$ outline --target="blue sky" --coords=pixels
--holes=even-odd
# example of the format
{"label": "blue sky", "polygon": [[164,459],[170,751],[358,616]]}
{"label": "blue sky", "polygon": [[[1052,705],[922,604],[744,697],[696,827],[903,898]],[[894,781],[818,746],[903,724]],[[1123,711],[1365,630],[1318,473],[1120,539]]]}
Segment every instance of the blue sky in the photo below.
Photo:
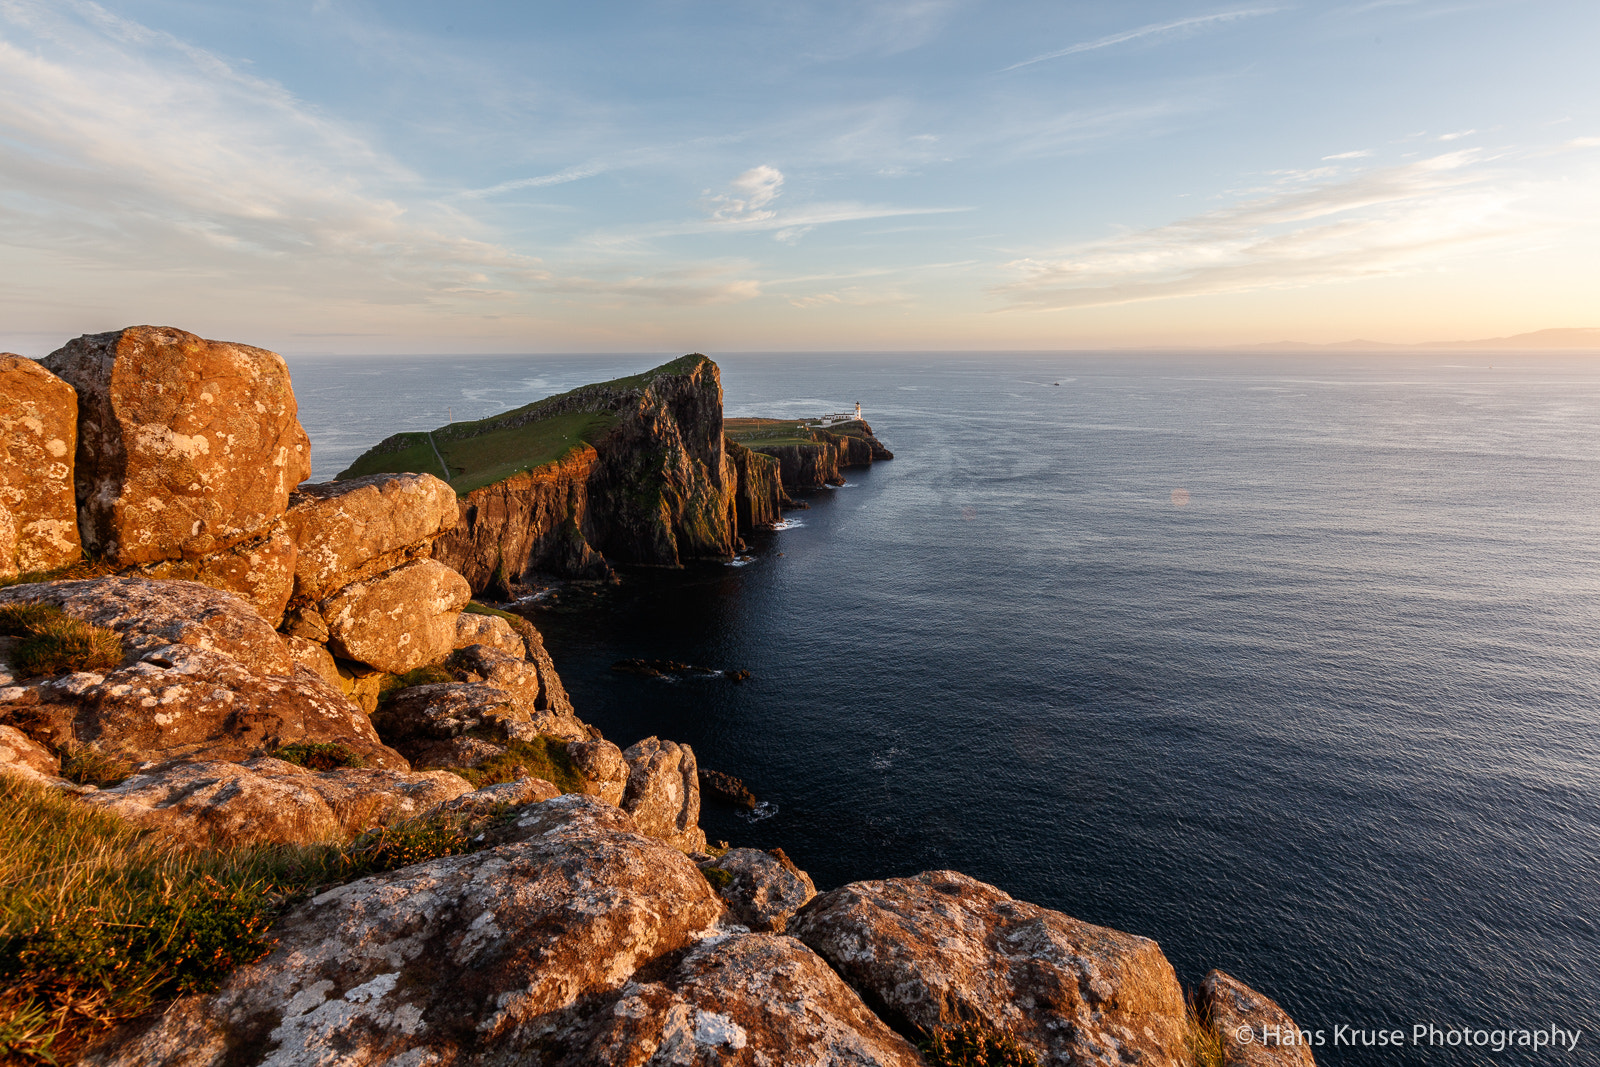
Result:
{"label": "blue sky", "polygon": [[1389,0],[1318,3],[651,3],[565,4],[0,0],[0,345],[38,356],[78,333],[149,321],[297,352],[1014,348],[1467,338],[1600,323],[1600,8],[1585,2]]}

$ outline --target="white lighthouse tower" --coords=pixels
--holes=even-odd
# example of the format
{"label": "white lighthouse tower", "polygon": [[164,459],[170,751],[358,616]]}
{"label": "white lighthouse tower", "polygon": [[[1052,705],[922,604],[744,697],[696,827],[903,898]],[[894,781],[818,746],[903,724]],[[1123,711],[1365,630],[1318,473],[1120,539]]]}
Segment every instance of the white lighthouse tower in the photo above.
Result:
{"label": "white lighthouse tower", "polygon": [[862,420],[861,404],[858,400],[855,405],[855,420]]}

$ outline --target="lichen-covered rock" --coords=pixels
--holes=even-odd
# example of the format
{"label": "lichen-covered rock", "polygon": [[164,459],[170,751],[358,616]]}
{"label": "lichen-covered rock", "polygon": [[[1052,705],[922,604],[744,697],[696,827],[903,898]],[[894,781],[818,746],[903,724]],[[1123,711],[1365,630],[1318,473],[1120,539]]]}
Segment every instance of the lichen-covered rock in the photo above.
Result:
{"label": "lichen-covered rock", "polygon": [[621,807],[632,815],[640,830],[685,851],[704,851],[706,836],[698,825],[699,811],[699,789],[695,756],[690,746],[651,737],[638,742],[623,753],[629,767],[629,777]]}
{"label": "lichen-covered rock", "polygon": [[591,1028],[556,1061],[565,1065],[604,1064],[610,1067],[724,1067],[777,1067],[788,1064],[849,1065],[853,1067],[920,1067],[922,1060],[905,1039],[891,1031],[821,959],[795,939],[767,934],[737,934],[703,940],[666,974],[652,981],[630,981],[609,1011],[595,1013]]}
{"label": "lichen-covered rock", "polygon": [[329,646],[335,655],[362,662],[384,671],[402,673],[443,659],[454,647],[456,618],[472,595],[465,579],[449,568],[432,560],[417,560],[374,577],[348,585],[319,605],[330,632]]}
{"label": "lichen-covered rock", "polygon": [[298,549],[293,536],[280,522],[264,533],[212,554],[194,559],[166,560],[138,567],[138,573],[150,578],[192,581],[233,593],[249,603],[274,627],[278,624],[290,598]]}
{"label": "lichen-covered rock", "polygon": [[573,794],[525,808],[510,842],[473,854],[441,858],[335,888],[296,908],[273,929],[278,946],[262,961],[237,970],[216,994],[188,996],[89,1053],[84,1062],[132,1067],[337,1063],[345,1066],[442,1063],[468,1065],[547,1062],[554,1032],[573,1027],[572,1013],[623,986],[642,964],[690,945],[720,918],[721,905],[687,857],[636,832],[625,814],[590,797]]}
{"label": "lichen-covered rock", "polygon": [[263,776],[232,762],[203,761],[172,764],[130,777],[118,785],[86,794],[83,802],[116,815],[133,824],[159,833],[163,840],[192,847],[221,847],[261,843],[315,843],[335,840],[342,835],[340,825],[327,801],[295,777]]}
{"label": "lichen-covered rock", "polygon": [[483,645],[474,644],[458,650],[448,662],[448,669],[461,681],[485,683],[510,695],[521,720],[528,723],[533,733],[580,741],[587,737],[587,727],[571,711],[564,699],[565,694],[552,691],[558,680],[553,680],[553,670],[541,670],[540,666],[515,655]]}
{"label": "lichen-covered rock", "polygon": [[599,797],[608,804],[620,805],[627,789],[630,768],[620,749],[612,743],[598,737],[569,743],[566,753],[587,782],[585,792]]}
{"label": "lichen-covered rock", "polygon": [[454,647],[459,650],[475,645],[482,645],[519,659],[526,659],[527,651],[524,642],[508,620],[502,617],[474,612],[464,612],[456,619],[456,635]]}
{"label": "lichen-covered rock", "polygon": [[9,549],[0,537],[0,575],[50,570],[74,563],[82,556],[74,484],[74,458],[77,442],[78,399],[73,387],[31,359],[0,352],[0,508],[10,513],[13,536]]}
{"label": "lichen-covered rock", "polygon": [[721,877],[708,875],[735,919],[753,931],[783,933],[789,919],[817,894],[811,878],[781,855],[750,848],[736,848],[702,865],[702,870],[723,872]]}
{"label": "lichen-covered rock", "polygon": [[67,615],[117,632],[131,658],[173,643],[223,654],[248,669],[266,674],[289,674],[295,666],[284,641],[259,614],[239,598],[200,583],[131,577],[109,577],[93,579],[16,585],[0,591],[0,604],[33,600],[58,607]]}
{"label": "lichen-covered rock", "polygon": [[493,784],[461,795],[437,806],[434,810],[443,813],[458,813],[478,816],[490,814],[498,810],[520,807],[553,799],[562,795],[561,790],[548,780],[534,777],[524,777],[511,782]]}
{"label": "lichen-covered rock", "polygon": [[143,326],[77,338],[45,359],[44,366],[76,388],[79,401],[76,477],[80,527],[86,547],[120,564],[141,564],[176,558],[199,559],[262,533],[284,514],[289,492],[310,474],[310,444],[300,423],[286,365],[277,354],[245,345],[205,340],[177,329]]}
{"label": "lichen-covered rock", "polygon": [[498,739],[506,739],[505,724],[515,720],[517,711],[509,693],[488,685],[468,683],[435,683],[409,687],[394,692],[371,718],[375,726],[390,743],[401,744],[413,740],[443,740],[481,729],[492,730]]}
{"label": "lichen-covered rock", "polygon": [[0,773],[12,773],[31,778],[58,778],[61,772],[59,759],[48,749],[12,726],[0,724]]}
{"label": "lichen-covered rock", "polygon": [[333,658],[324,645],[299,637],[287,636],[285,640],[292,658],[296,665],[310,669],[341,691],[343,679]]}
{"label": "lichen-covered rock", "polygon": [[1013,899],[998,889],[953,871],[930,871],[910,877],[853,883],[819,896],[789,922],[789,931],[821,955],[892,1024],[929,1028],[973,1019],[1011,1032],[1046,1064],[1115,1066],[1136,1061],[1144,1067],[1187,1067],[1186,1006],[1173,969],[1152,940],[1077,921],[1063,914]]}
{"label": "lichen-covered rock", "polygon": [[455,525],[459,512],[455,491],[445,482],[429,474],[382,474],[349,480],[300,486],[290,499],[287,520],[300,546],[294,577],[294,596],[316,601],[324,599],[344,587],[425,555],[433,537]]}
{"label": "lichen-covered rock", "polygon": [[[1315,1067],[1308,1040],[1301,1041],[1301,1032],[1291,1017],[1277,1003],[1220,970],[1212,970],[1201,983],[1197,992],[1197,1014],[1212,1025],[1223,1045],[1226,1067]],[[1242,1039],[1248,1029],[1250,1040]]]}
{"label": "lichen-covered rock", "polygon": [[20,572],[16,554],[17,540],[16,524],[10,512],[4,505],[0,503],[0,579],[15,578]]}
{"label": "lichen-covered rock", "polygon": [[42,701],[71,707],[74,740],[146,760],[195,759],[244,760],[295,742],[340,742],[373,766],[408,769],[405,759],[381,743],[366,716],[314,671],[293,665],[285,674],[260,674],[223,653],[176,643],[156,648],[129,664],[105,674],[86,672],[68,675],[38,684]]}
{"label": "lichen-covered rock", "polygon": [[0,591],[0,604],[31,600],[53,605],[72,617],[111,629],[119,635],[125,653],[122,665],[108,672],[79,672],[30,685],[31,703],[53,708],[71,742],[90,743],[149,761],[181,758],[242,760],[297,741],[340,741],[375,765],[406,769],[403,757],[382,745],[366,716],[318,673],[297,665],[283,637],[241,599],[198,583],[114,577],[88,580],[18,585]]}
{"label": "lichen-covered rock", "polygon": [[244,764],[212,761],[170,763],[145,770],[120,784],[88,794],[84,802],[114,813],[136,825],[158,831],[167,839],[195,847],[224,847],[249,844],[310,843],[348,839],[362,830],[413,818],[471,791],[469,783],[449,772],[414,772],[368,768],[348,768],[317,772],[272,758],[256,758]]}

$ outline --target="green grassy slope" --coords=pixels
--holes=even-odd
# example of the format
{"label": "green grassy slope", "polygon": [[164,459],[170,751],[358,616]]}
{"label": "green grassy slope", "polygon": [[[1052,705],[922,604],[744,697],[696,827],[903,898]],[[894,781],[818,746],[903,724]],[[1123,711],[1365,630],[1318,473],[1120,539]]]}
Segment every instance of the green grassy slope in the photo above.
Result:
{"label": "green grassy slope", "polygon": [[431,445],[428,433],[400,433],[364,454],[336,477],[341,480],[379,473],[418,472],[443,477],[439,456],[448,468],[450,485],[462,494],[557,460],[582,443],[595,444],[616,425],[617,416],[609,412],[567,412],[543,417],[540,410],[554,408],[575,394],[590,391],[620,395],[639,390],[663,374],[687,373],[707,357],[690,354],[643,373],[569,391],[481,420],[452,423],[433,431]]}

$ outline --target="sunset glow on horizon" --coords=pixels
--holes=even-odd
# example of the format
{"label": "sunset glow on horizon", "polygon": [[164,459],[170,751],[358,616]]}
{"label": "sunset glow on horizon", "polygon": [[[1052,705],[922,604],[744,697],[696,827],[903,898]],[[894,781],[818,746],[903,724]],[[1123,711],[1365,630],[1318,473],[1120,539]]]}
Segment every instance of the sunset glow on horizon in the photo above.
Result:
{"label": "sunset glow on horizon", "polygon": [[577,8],[507,4],[0,0],[0,267],[6,280],[0,348],[40,357],[76,334],[152,322],[292,353],[997,349],[1465,340],[1600,323],[1600,8],[1591,3],[1376,0],[1313,4],[1171,2],[985,5],[947,0],[723,6],[640,3]]}

